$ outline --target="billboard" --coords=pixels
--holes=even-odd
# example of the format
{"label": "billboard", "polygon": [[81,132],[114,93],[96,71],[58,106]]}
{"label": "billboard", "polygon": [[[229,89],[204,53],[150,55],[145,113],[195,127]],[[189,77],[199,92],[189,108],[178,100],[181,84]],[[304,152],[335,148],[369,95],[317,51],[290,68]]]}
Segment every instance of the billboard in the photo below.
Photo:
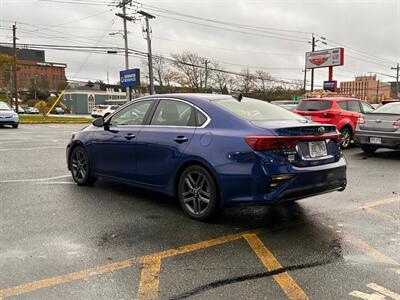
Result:
{"label": "billboard", "polygon": [[306,58],[305,56],[306,61],[305,68],[307,69],[320,68],[334,66],[340,66],[344,64],[344,48],[334,48],[332,49],[328,49],[311,52],[306,52]]}
{"label": "billboard", "polygon": [[136,68],[135,69],[131,69],[120,71],[120,83],[121,87],[128,87],[139,86],[140,84],[140,69]]}
{"label": "billboard", "polygon": [[333,80],[331,81],[324,81],[323,84],[323,89],[326,91],[336,92],[337,88],[337,81]]}

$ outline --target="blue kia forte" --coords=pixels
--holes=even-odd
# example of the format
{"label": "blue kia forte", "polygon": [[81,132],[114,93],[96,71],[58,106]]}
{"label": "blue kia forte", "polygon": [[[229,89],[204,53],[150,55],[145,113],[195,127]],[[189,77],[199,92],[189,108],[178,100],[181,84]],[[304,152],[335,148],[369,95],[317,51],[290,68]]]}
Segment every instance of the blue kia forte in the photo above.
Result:
{"label": "blue kia forte", "polygon": [[338,146],[339,136],[335,126],[314,123],[281,107],[259,100],[238,96],[202,94],[171,94],[149,96],[137,99],[126,104],[106,118],[96,119],[93,124],[74,134],[67,148],[67,164],[77,185],[89,185],[101,178],[137,186],[164,193],[178,198],[184,211],[191,217],[198,220],[207,219],[222,207],[238,204],[274,204],[296,200],[328,192],[345,190],[346,184],[346,162]]}

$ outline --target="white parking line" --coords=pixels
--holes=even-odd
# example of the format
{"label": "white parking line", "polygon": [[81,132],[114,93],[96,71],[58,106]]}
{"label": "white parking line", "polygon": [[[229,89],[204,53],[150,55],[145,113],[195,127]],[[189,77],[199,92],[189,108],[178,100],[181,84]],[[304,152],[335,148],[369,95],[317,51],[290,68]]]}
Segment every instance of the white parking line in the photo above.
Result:
{"label": "white parking line", "polygon": [[70,174],[66,175],[63,175],[54,177],[42,178],[24,179],[5,180],[1,180],[0,183],[6,183],[23,182],[44,182],[50,180],[60,179],[63,178],[67,178],[71,176]]}
{"label": "white parking line", "polygon": [[0,148],[0,152],[11,151],[22,151],[39,150],[57,149],[65,149],[65,145],[64,147],[41,147],[23,148]]}

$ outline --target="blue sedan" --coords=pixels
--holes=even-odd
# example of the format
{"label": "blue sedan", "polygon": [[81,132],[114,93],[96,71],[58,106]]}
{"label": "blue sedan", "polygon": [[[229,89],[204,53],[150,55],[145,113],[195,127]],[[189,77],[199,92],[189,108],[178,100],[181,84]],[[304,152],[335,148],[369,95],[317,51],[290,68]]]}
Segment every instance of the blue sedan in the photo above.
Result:
{"label": "blue sedan", "polygon": [[96,119],[93,124],[74,134],[67,148],[67,164],[77,185],[92,185],[98,177],[161,192],[178,198],[184,211],[191,217],[198,220],[206,220],[222,207],[238,204],[275,204],[299,199],[327,192],[344,190],[346,183],[346,162],[338,146],[339,136],[335,126],[315,123],[282,108],[264,101],[239,96],[200,94],[172,94],[142,97],[126,104],[105,119]]}

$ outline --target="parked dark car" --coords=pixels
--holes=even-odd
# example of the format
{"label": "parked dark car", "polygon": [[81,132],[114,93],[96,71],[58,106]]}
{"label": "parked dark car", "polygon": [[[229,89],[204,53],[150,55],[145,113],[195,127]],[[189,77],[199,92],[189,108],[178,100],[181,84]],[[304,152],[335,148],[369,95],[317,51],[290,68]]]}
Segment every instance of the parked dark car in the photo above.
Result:
{"label": "parked dark car", "polygon": [[143,97],[128,103],[106,118],[98,118],[89,126],[73,135],[66,152],[67,164],[77,185],[91,185],[98,177],[146,188],[178,197],[185,212],[194,219],[205,220],[222,207],[238,204],[273,204],[296,200],[327,192],[342,190],[346,187],[346,163],[338,146],[339,135],[334,126],[315,123],[277,106],[264,101],[225,95],[195,94],[172,94]]}
{"label": "parked dark car", "polygon": [[302,100],[294,112],[307,117],[316,122],[335,125],[341,134],[341,147],[344,149],[350,146],[355,131],[358,118],[364,113],[370,112],[374,110],[372,106],[366,102],[358,99],[348,98],[324,97],[326,98],[314,98]]}
{"label": "parked dark car", "polygon": [[355,135],[355,142],[360,145],[363,151],[370,154],[375,152],[378,148],[386,148],[400,150],[400,101],[386,104],[367,114],[359,118]]}

